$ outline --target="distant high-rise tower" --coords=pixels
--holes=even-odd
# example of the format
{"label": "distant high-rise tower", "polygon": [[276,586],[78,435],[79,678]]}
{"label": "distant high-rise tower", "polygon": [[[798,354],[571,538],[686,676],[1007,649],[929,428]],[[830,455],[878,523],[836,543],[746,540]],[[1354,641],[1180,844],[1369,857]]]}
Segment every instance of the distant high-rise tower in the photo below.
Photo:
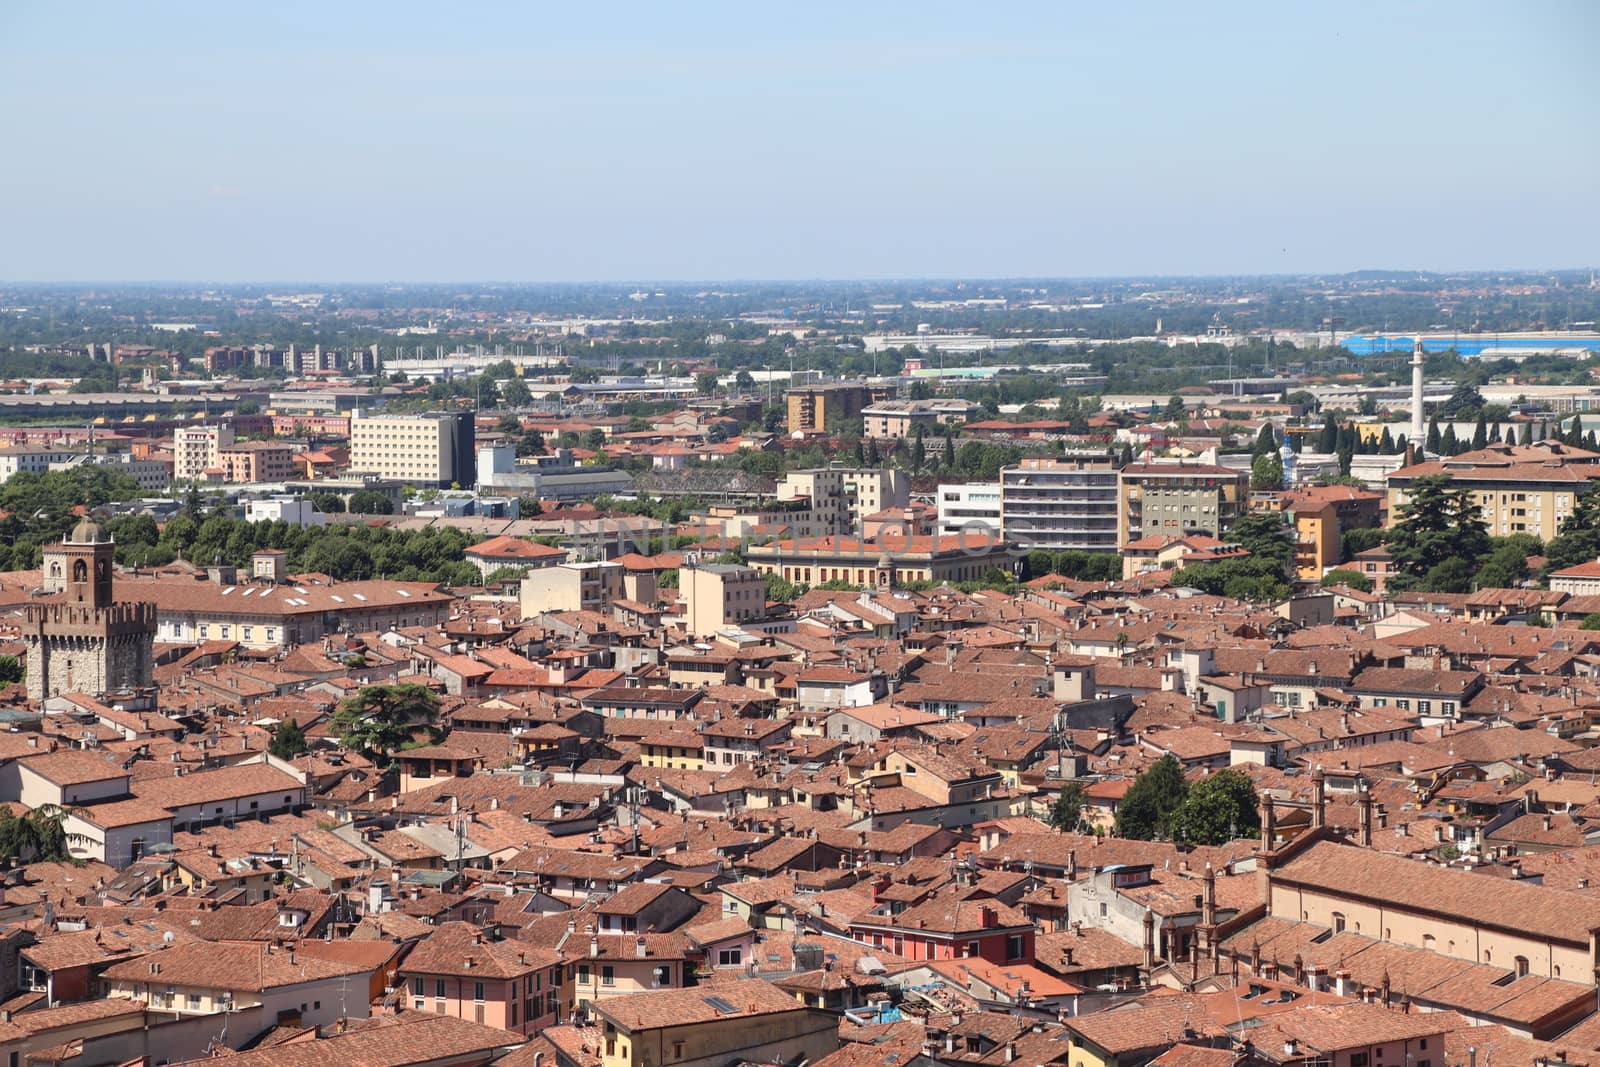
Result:
{"label": "distant high-rise tower", "polygon": [[28,645],[26,679],[30,699],[39,700],[64,693],[78,692],[97,697],[116,690],[146,688],[151,685],[157,608],[151,603],[114,601],[112,564],[115,545],[98,524],[84,518],[62,543],[43,548],[44,591],[52,596],[24,606],[23,638]]}
{"label": "distant high-rise tower", "polygon": [[1412,417],[1409,441],[1418,458],[1422,456],[1426,433],[1424,409],[1424,351],[1422,339],[1419,335],[1415,340],[1411,363],[1412,373]]}

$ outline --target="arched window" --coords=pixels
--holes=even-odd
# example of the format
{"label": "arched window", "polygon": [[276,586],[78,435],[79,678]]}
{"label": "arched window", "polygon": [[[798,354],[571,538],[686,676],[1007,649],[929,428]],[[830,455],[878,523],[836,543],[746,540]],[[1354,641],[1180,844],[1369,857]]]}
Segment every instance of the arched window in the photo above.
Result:
{"label": "arched window", "polygon": [[62,568],[59,561],[52,561],[50,568],[50,573],[52,578],[58,580],[62,578]]}
{"label": "arched window", "polygon": [[1436,942],[1433,934],[1425,934],[1423,937],[1423,949],[1430,951],[1434,951]]}
{"label": "arched window", "polygon": [[79,559],[73,562],[73,582],[84,582],[88,580],[88,566],[84,560]]}

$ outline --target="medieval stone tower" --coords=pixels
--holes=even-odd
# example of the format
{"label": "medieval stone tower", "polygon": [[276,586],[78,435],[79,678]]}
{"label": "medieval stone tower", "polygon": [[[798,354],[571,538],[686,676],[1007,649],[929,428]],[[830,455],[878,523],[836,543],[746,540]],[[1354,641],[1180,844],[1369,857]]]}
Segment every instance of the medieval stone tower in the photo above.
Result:
{"label": "medieval stone tower", "polygon": [[152,681],[152,645],[156,628],[156,609],[152,603],[116,603],[113,594],[113,543],[98,524],[86,519],[78,523],[64,542],[43,549],[44,590],[51,598],[26,606],[23,635],[28,645],[26,681],[30,697],[37,700],[63,693],[78,692],[99,696],[111,691],[149,687]]}

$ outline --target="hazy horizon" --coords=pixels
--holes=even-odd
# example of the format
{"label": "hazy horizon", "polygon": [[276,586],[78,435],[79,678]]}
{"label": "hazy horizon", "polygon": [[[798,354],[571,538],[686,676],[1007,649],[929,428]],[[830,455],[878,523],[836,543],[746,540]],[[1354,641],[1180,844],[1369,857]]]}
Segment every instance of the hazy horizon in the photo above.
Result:
{"label": "hazy horizon", "polygon": [[1599,240],[1600,78],[1586,49],[1600,34],[1600,9],[1573,0],[1507,8],[1492,4],[1178,5],[1112,11],[1033,3],[978,13],[966,6],[809,5],[802,13],[729,4],[590,10],[494,5],[446,13],[420,4],[230,8],[176,3],[152,9],[13,4],[0,11],[0,96],[8,106],[0,276],[16,284],[581,285],[1331,276],[1363,271],[1450,273],[1587,270]]}
{"label": "hazy horizon", "polygon": [[789,277],[569,278],[529,279],[419,278],[406,280],[387,278],[242,278],[227,280],[199,278],[65,278],[32,280],[0,277],[0,286],[73,288],[94,286],[147,287],[177,286],[225,288],[283,286],[342,288],[367,287],[420,288],[447,286],[475,286],[491,288],[674,285],[890,285],[1069,283],[1160,281],[1290,280],[1304,278],[1337,278],[1368,274],[1380,277],[1410,275],[1443,277],[1493,275],[1579,274],[1594,271],[1600,276],[1600,267],[1576,265],[1544,267],[1494,267],[1462,269],[1358,267],[1340,271],[1248,272],[1167,274],[1150,272],[1125,274],[974,276],[949,275],[852,277],[846,276]]}

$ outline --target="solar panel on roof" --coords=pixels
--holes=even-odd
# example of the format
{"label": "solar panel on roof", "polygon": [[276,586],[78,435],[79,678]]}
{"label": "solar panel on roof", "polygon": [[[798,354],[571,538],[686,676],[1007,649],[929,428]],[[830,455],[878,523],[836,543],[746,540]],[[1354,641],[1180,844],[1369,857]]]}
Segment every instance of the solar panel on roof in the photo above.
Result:
{"label": "solar panel on roof", "polygon": [[728,1015],[737,1014],[738,1010],[729,1002],[723,998],[716,996],[703,998],[704,1002],[714,1008],[718,1013]]}

